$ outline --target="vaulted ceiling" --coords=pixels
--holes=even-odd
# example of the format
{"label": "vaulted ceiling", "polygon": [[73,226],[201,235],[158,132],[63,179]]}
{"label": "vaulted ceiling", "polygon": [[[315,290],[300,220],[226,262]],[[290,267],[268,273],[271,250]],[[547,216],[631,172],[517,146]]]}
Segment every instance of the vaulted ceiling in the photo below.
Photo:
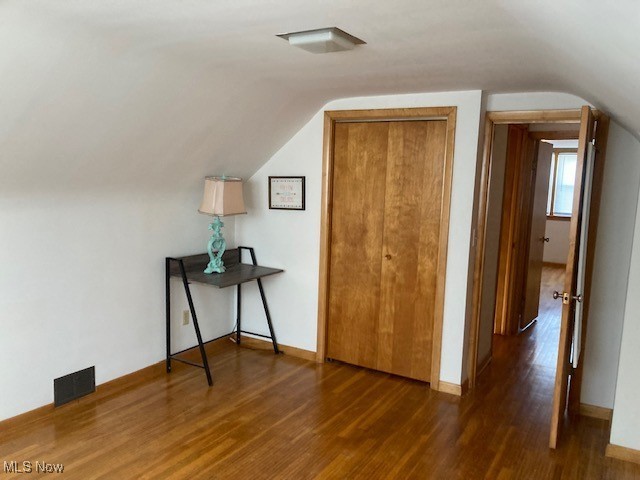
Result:
{"label": "vaulted ceiling", "polygon": [[[475,89],[497,92],[526,91],[559,91],[575,94],[605,110],[636,135],[640,136],[640,2],[629,0],[606,2],[599,0],[372,0],[208,0],[3,0],[0,9],[0,191],[39,187],[60,188],[119,188],[139,184],[142,176],[148,189],[190,183],[205,173],[252,174],[326,102],[339,97],[380,94]],[[368,43],[351,51],[316,56],[290,46],[275,34],[336,25]]]}

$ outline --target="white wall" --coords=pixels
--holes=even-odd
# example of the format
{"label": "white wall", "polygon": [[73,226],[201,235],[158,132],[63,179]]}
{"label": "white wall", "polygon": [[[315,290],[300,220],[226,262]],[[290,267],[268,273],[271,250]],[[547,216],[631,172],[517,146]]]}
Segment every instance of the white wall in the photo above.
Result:
{"label": "white wall", "polygon": [[[164,354],[164,313],[163,260],[166,255],[180,255],[205,251],[208,219],[197,213],[205,174],[252,174],[274,152],[326,101],[326,94],[312,93],[301,98],[295,86],[285,86],[244,69],[235,72],[188,53],[192,45],[176,52],[165,43],[142,47],[139,38],[127,37],[119,27],[109,34],[95,23],[82,25],[72,16],[61,16],[49,10],[2,3],[0,38],[0,326],[0,420],[52,402],[52,379],[93,364],[100,383],[160,361]],[[233,291],[194,290],[194,300],[201,308],[204,337],[216,336],[231,329],[233,318]],[[176,326],[176,350],[194,342],[192,326]],[[181,291],[173,311],[178,315],[185,306]],[[232,241],[234,229],[232,219],[226,231]],[[209,59],[227,64],[220,56],[207,55]]]}
{"label": "white wall", "polygon": [[[164,355],[164,256],[203,252],[207,239],[207,218],[196,213],[201,188],[199,184],[190,193],[164,193],[122,191],[109,193],[85,190],[80,187],[68,192],[4,195],[0,196],[0,263],[2,270],[0,282],[0,376],[3,385],[0,397],[0,420],[32,409],[53,402],[53,379],[95,364],[98,384],[142,368],[161,360]],[[233,297],[224,292],[201,289],[194,290],[195,301],[200,310],[204,337],[211,338],[231,329]],[[192,326],[182,327],[180,313],[186,306],[183,293],[174,287],[174,327],[176,335],[175,350],[195,343]]]}
{"label": "white wall", "polygon": [[487,111],[508,111],[531,110],[576,109],[588,104],[585,100],[573,95],[556,92],[523,92],[519,93],[497,94],[486,94],[486,107]]}
{"label": "white wall", "polygon": [[[73,23],[58,24],[37,9],[25,14],[3,10],[0,44],[0,269],[0,420],[53,402],[53,379],[94,364],[98,384],[153,364],[164,357],[164,256],[204,252],[207,239],[207,218],[197,213],[205,174],[221,173],[211,159],[238,146],[236,140],[220,140],[246,112],[242,109],[228,118],[233,101],[210,84],[212,76],[195,62],[176,63],[176,59],[139,50],[126,41],[112,43],[97,32],[80,34]],[[196,291],[195,301],[201,308],[204,337],[216,336],[232,327],[232,292]],[[297,112],[275,136],[270,125],[259,135],[270,140],[248,146],[239,155],[255,159],[254,151],[274,150],[300,120]],[[192,326],[180,327],[180,316],[175,314],[175,349],[182,349],[195,341]],[[174,313],[180,314],[185,305],[184,294],[175,296]],[[274,97],[268,97],[269,110],[287,107]],[[260,93],[241,95],[252,106]],[[217,166],[233,165],[234,158],[227,156]],[[257,161],[243,162],[243,171],[256,171],[250,166]],[[226,232],[233,236],[233,220]]]}
{"label": "white wall", "polygon": [[545,227],[545,236],[549,238],[549,242],[544,244],[543,260],[544,262],[551,263],[566,264],[569,248],[569,235],[570,221],[556,220],[547,219]]}
{"label": "white wall", "polygon": [[[239,243],[254,246],[260,262],[266,265],[281,266],[287,271],[283,274],[264,281],[278,339],[284,344],[314,351],[316,347],[320,219],[323,111],[329,110],[431,106],[458,106],[448,255],[441,372],[441,380],[458,384],[461,382],[462,361],[465,333],[465,303],[460,301],[458,292],[467,290],[468,263],[481,102],[481,91],[458,92],[351,98],[330,102],[320,111],[277,153],[247,182],[247,202],[249,215],[238,219],[236,225],[236,238]],[[267,200],[267,179],[268,175],[305,175],[307,183],[306,204],[308,209],[303,212],[269,210]],[[265,329],[263,316],[255,288],[248,287],[243,306],[243,317],[248,328]]]}
{"label": "white wall", "polygon": [[[629,276],[632,246],[637,251],[640,238],[637,233],[638,221],[634,222],[640,183],[640,143],[632,135],[613,121],[611,125],[604,175],[600,215],[596,244],[595,259],[585,358],[582,397],[582,403],[613,408],[624,315],[626,305],[625,329],[631,328],[638,309],[631,306],[637,301],[639,289]],[[634,366],[637,380],[637,361]],[[638,255],[634,253],[637,266]],[[630,380],[621,378],[622,383]],[[616,401],[621,396],[616,393]],[[634,223],[636,232],[634,241]],[[620,357],[620,366],[624,363]]]}
{"label": "white wall", "polygon": [[[610,443],[632,449],[640,450],[640,416],[638,408],[640,395],[640,376],[638,372],[640,360],[640,307],[640,210],[638,210],[635,219],[635,233],[630,264],[630,271],[625,310],[618,375],[618,380],[615,395],[615,403],[611,431]],[[640,149],[636,143],[633,150],[635,160],[640,164]]]}

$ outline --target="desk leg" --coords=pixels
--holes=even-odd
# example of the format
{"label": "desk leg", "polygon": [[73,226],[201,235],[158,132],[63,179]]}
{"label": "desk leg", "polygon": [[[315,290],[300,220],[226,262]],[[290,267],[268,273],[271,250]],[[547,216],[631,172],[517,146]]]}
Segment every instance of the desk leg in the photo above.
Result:
{"label": "desk leg", "polygon": [[241,284],[237,284],[237,321],[236,342],[239,346],[241,342]]}
{"label": "desk leg", "polygon": [[166,297],[166,361],[166,369],[167,373],[171,372],[171,338],[170,321],[171,323],[170,310],[171,306],[170,301],[170,259],[166,258],[165,264],[166,286],[165,284],[166,289],[165,293]]}
{"label": "desk leg", "polygon": [[258,286],[264,309],[270,334],[272,341],[274,352],[276,354],[280,353],[272,323],[264,291],[262,284],[261,279],[257,279]]}
{"label": "desk leg", "polygon": [[209,386],[213,386],[212,378],[203,342],[195,309],[190,291],[189,284],[186,275],[184,265],[181,260],[179,263],[184,287],[193,321],[195,332],[196,334],[204,368]]}

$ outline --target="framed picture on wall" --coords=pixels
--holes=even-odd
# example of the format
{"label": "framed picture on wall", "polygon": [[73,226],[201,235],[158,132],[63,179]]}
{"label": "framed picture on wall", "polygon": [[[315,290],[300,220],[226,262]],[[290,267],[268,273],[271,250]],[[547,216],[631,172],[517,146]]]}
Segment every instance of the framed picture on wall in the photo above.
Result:
{"label": "framed picture on wall", "polygon": [[292,210],[305,210],[305,176],[269,176],[269,209]]}

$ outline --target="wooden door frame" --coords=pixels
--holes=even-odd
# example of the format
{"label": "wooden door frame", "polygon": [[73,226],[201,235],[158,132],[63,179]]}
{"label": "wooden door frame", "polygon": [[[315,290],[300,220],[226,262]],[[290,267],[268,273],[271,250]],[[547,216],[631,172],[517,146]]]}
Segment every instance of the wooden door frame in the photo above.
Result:
{"label": "wooden door frame", "polygon": [[[562,124],[579,124],[581,119],[581,109],[576,109],[564,110],[512,111],[487,112],[485,116],[482,165],[480,173],[480,187],[477,211],[476,241],[473,277],[472,312],[469,341],[468,376],[468,384],[469,390],[475,386],[478,367],[478,347],[481,299],[483,288],[484,264],[488,199],[490,186],[491,158],[495,125],[512,124],[533,124],[537,123]],[[565,131],[559,134],[563,140],[568,137]]]}
{"label": "wooden door frame", "polygon": [[431,107],[388,109],[325,111],[324,119],[321,219],[317,338],[316,362],[323,363],[326,358],[326,342],[328,319],[329,287],[331,248],[331,224],[333,193],[333,157],[335,124],[341,122],[394,121],[423,120],[446,120],[447,126],[441,217],[442,221],[439,238],[439,250],[437,266],[437,279],[433,331],[430,387],[435,390],[440,390],[440,374],[444,304],[444,298],[450,214],[453,163],[457,107]]}

